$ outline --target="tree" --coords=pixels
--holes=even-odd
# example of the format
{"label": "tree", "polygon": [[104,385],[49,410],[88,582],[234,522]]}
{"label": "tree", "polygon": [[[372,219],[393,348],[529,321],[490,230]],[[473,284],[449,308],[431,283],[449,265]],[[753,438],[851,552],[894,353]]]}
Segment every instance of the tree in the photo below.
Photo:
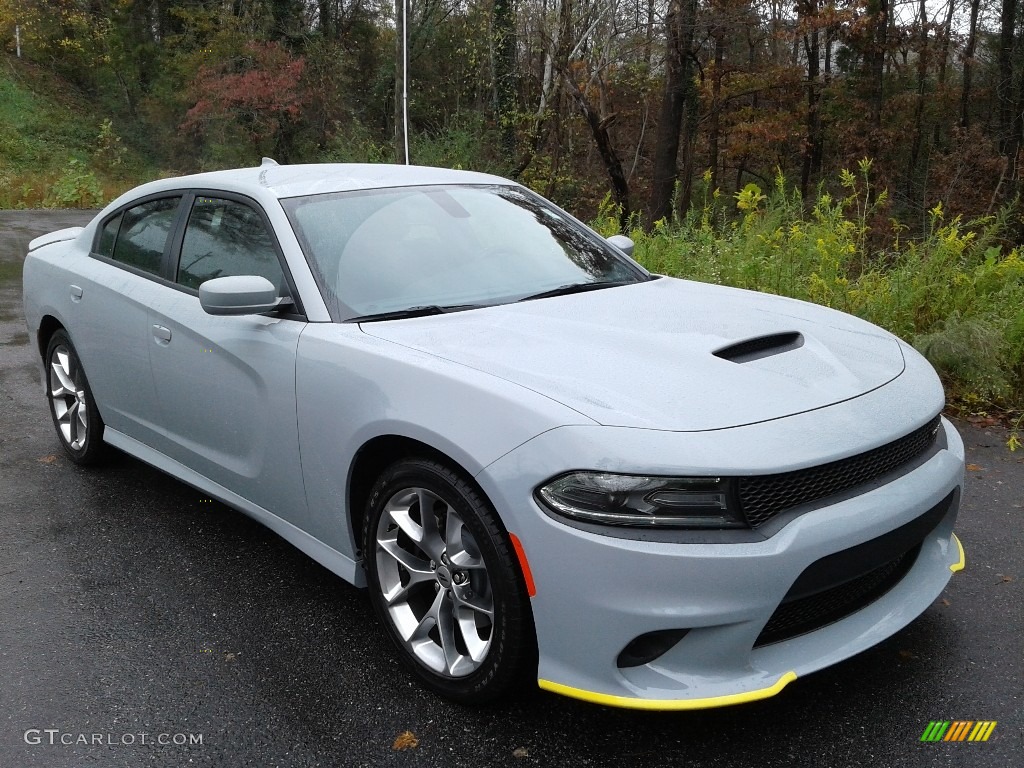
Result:
{"label": "tree", "polygon": [[[655,140],[653,178],[647,218],[650,222],[671,218],[673,194],[678,177],[677,162],[685,114],[687,118],[685,143],[687,155],[684,167],[692,167],[692,153],[693,127],[696,123],[697,93],[693,77],[692,52],[697,18],[698,0],[670,0],[665,21],[666,41],[665,82]],[[682,182],[688,199],[690,179],[684,175]]]}
{"label": "tree", "polygon": [[977,40],[977,26],[980,4],[980,0],[971,0],[969,29],[967,41],[963,56],[963,69],[960,114],[960,126],[965,129],[969,127],[970,118],[969,113],[969,107],[972,90],[972,82]]}
{"label": "tree", "polygon": [[190,88],[196,102],[186,114],[181,129],[201,137],[213,137],[225,144],[230,136],[241,134],[251,144],[256,153],[275,156],[283,162],[291,161],[291,138],[309,96],[301,82],[306,60],[290,54],[281,44],[272,42],[247,43],[241,60],[225,62],[201,69]]}
{"label": "tree", "polygon": [[516,146],[516,133],[515,122],[517,110],[516,95],[516,54],[515,15],[512,0],[494,0],[492,21],[493,37],[493,93],[494,111],[499,123],[502,140],[502,152],[509,166],[515,162]]}
{"label": "tree", "polygon": [[411,0],[395,0],[395,65],[394,88],[394,149],[396,162],[400,163],[406,161],[408,141],[406,119],[408,106],[407,101],[408,33],[408,4]]}
{"label": "tree", "polygon": [[800,0],[797,4],[797,9],[800,16],[800,26],[803,30],[802,40],[807,61],[807,75],[806,136],[804,141],[801,180],[801,194],[807,199],[812,173],[820,171],[823,141],[818,103],[820,55],[819,38],[820,20],[818,14],[818,0]]}

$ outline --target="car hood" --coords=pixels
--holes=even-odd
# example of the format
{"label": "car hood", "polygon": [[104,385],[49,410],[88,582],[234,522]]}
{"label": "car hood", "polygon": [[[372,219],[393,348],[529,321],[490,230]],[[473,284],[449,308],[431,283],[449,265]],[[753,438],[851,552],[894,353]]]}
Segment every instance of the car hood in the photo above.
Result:
{"label": "car hood", "polygon": [[770,295],[662,277],[645,283],[436,316],[361,324],[367,334],[477,369],[520,385],[555,400],[604,425],[686,431],[720,429],[780,418],[855,398],[890,382],[905,370],[900,343],[889,333],[854,317],[811,304]]}

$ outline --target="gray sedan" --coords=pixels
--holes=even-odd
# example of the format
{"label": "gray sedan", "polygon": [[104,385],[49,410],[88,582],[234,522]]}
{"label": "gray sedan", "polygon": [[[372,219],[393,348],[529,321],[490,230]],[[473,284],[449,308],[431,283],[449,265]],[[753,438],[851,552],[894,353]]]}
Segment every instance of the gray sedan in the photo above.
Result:
{"label": "gray sedan", "polygon": [[366,588],[385,629],[412,674],[441,695],[469,703],[495,699],[526,683],[593,702],[644,709],[690,709],[769,697],[797,678],[881,642],[926,610],[965,559],[953,530],[963,481],[964,447],[942,411],[944,396],[935,371],[907,343],[855,317],[788,299],[651,275],[631,259],[628,237],[604,238],[513,181],[481,174],[399,166],[280,166],[268,160],[262,167],[159,180],[122,195],[85,226],[34,239],[24,267],[25,308],[57,434],[69,459],[84,466],[100,463],[108,445],[123,450],[257,519],[345,580]]}

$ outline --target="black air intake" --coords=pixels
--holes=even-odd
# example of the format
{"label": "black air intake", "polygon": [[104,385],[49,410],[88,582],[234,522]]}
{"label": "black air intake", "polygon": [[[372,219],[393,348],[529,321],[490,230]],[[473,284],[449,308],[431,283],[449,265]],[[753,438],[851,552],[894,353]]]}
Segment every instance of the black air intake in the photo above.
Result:
{"label": "black air intake", "polygon": [[737,363],[744,363],[797,349],[803,345],[804,341],[802,334],[798,332],[784,332],[748,339],[716,350],[712,354],[722,359]]}

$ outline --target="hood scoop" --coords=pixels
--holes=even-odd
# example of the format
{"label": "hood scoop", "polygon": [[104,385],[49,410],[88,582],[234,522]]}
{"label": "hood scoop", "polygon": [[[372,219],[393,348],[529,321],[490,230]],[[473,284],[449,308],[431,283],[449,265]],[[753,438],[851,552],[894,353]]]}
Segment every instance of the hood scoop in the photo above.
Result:
{"label": "hood scoop", "polygon": [[713,355],[722,359],[737,363],[745,363],[797,349],[803,346],[804,338],[800,332],[791,331],[766,335],[744,340],[713,351]]}

